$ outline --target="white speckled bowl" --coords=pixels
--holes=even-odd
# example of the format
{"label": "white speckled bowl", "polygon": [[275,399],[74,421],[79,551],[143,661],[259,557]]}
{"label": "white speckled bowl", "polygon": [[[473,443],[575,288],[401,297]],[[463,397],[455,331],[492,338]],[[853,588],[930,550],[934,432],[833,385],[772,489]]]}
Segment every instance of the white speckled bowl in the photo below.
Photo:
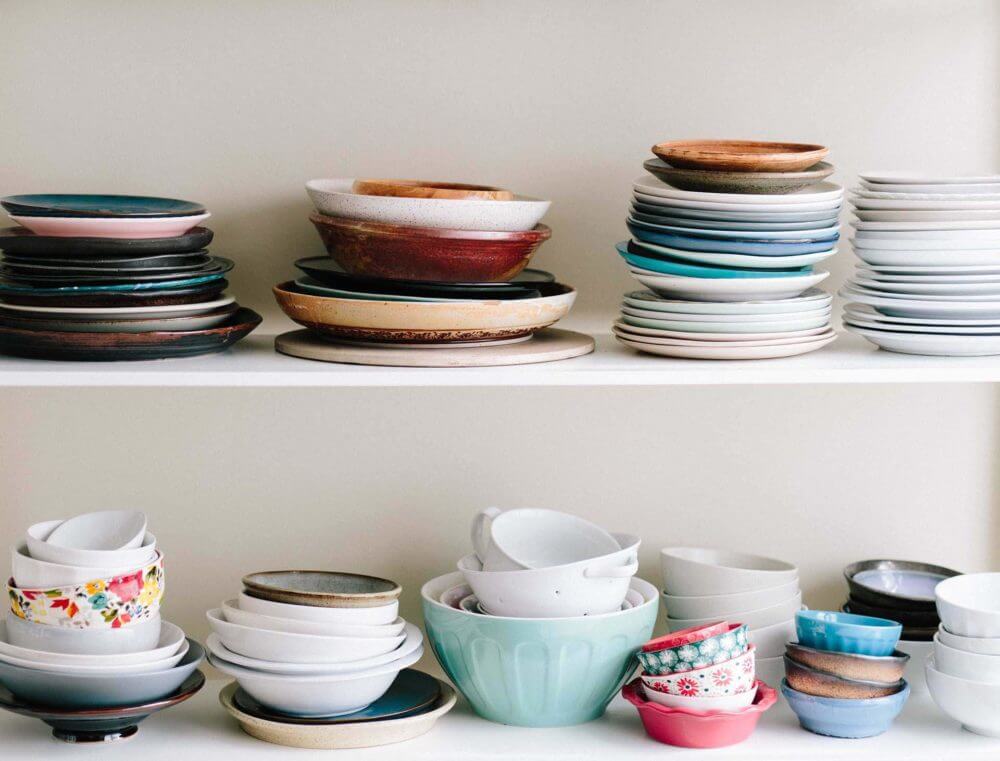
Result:
{"label": "white speckled bowl", "polygon": [[551,202],[519,195],[510,201],[419,198],[362,195],[352,192],[353,178],[315,179],[307,182],[306,189],[317,210],[330,216],[390,224],[463,230],[504,231],[524,231],[533,229],[548,210]]}

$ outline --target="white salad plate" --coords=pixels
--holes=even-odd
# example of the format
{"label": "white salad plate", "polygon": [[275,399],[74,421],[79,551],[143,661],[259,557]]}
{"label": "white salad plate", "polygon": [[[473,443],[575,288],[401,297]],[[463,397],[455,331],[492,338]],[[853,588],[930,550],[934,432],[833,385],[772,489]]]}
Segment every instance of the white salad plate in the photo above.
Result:
{"label": "white salad plate", "polygon": [[909,333],[925,333],[955,335],[987,335],[1000,336],[1000,324],[990,327],[972,327],[960,328],[936,325],[918,324],[906,325],[875,320],[864,319],[845,314],[843,321],[844,325],[868,329]]}
{"label": "white salad plate", "polygon": [[849,279],[845,286],[857,292],[888,297],[895,299],[909,299],[913,298],[921,300],[951,302],[983,302],[1000,301],[1000,297],[989,294],[920,294],[902,293],[872,288],[859,284],[853,280]]}
{"label": "white salad plate", "polygon": [[811,330],[827,326],[830,321],[830,313],[818,317],[803,319],[771,321],[765,320],[750,322],[715,322],[689,321],[670,319],[651,319],[623,314],[622,320],[630,326],[675,331],[703,333],[767,333],[787,331]]}
{"label": "white salad plate", "polygon": [[902,295],[907,296],[920,296],[924,295],[960,297],[969,296],[994,296],[1000,301],[1000,283],[996,282],[988,283],[921,283],[910,282],[900,283],[882,280],[873,280],[856,276],[851,282],[870,290]]}
{"label": "white salad plate", "polygon": [[829,325],[813,329],[782,332],[773,332],[747,333],[741,332],[719,333],[691,332],[648,328],[632,325],[619,320],[614,323],[614,330],[633,340],[659,342],[653,339],[672,341],[693,341],[697,342],[712,341],[745,342],[760,341],[791,342],[815,340],[819,336],[831,330]]}
{"label": "white salad plate", "polygon": [[924,333],[908,333],[886,330],[865,328],[847,324],[847,329],[862,336],[882,349],[899,353],[944,356],[984,356],[1000,354],[1000,335],[951,335]]}
{"label": "white salad plate", "polygon": [[1000,194],[994,192],[974,193],[906,193],[873,191],[862,187],[856,187],[851,190],[852,195],[857,198],[910,201],[943,201],[948,203],[962,201],[982,202],[989,201],[1000,201]]}
{"label": "white salad plate", "polygon": [[818,289],[810,289],[798,296],[777,300],[753,300],[738,302],[723,302],[676,300],[667,299],[648,291],[635,291],[625,294],[625,304],[634,308],[651,310],[657,312],[680,314],[687,318],[692,314],[713,315],[762,315],[773,316],[814,311],[827,308],[832,304],[832,295]]}
{"label": "white salad plate", "polygon": [[1000,319],[1000,300],[990,301],[976,301],[932,300],[928,297],[922,298],[907,298],[891,297],[858,290],[847,285],[841,289],[840,294],[845,300],[869,305],[888,315],[901,317],[943,319],[970,318],[987,319]]}
{"label": "white salad plate", "polygon": [[945,176],[922,172],[908,171],[874,170],[867,170],[859,174],[859,177],[868,182],[879,184],[924,184],[935,185],[1000,183],[1000,175],[981,175]]}
{"label": "white salad plate", "polygon": [[918,222],[922,223],[933,222],[961,222],[994,221],[1000,220],[1000,210],[941,210],[937,209],[925,210],[873,210],[851,209],[861,222],[904,222],[911,223]]}
{"label": "white salad plate", "polygon": [[724,342],[715,343],[703,342],[696,346],[663,345],[654,343],[633,340],[616,333],[616,339],[625,345],[645,353],[674,358],[724,360],[750,360],[789,357],[804,354],[820,349],[836,339],[836,333],[826,336],[822,336],[814,341],[799,343],[758,346],[749,346]]}
{"label": "white salad plate", "polygon": [[856,208],[864,210],[930,210],[939,211],[944,210],[967,211],[981,210],[1000,211],[1000,197],[993,201],[993,196],[988,196],[981,200],[970,200],[966,198],[956,197],[950,200],[920,200],[916,199],[904,200],[896,198],[871,198],[855,194],[851,198]]}
{"label": "white salad plate", "polygon": [[862,247],[854,245],[854,253],[865,263],[882,267],[899,266],[933,266],[937,267],[960,266],[1000,266],[1000,249],[959,249],[943,250],[939,249],[927,250],[897,250]]}
{"label": "white salad plate", "polygon": [[873,182],[862,178],[859,183],[861,188],[873,192],[913,194],[967,194],[1000,193],[1000,179],[996,182],[964,183],[889,183]]}
{"label": "white salad plate", "polygon": [[[910,282],[925,283],[973,283],[1000,282],[1000,267],[991,272],[954,273],[940,274],[933,273],[911,274],[897,271],[871,267],[856,267],[856,277],[880,281],[900,283]],[[920,270],[924,268],[912,268]]]}
{"label": "white salad plate", "polygon": [[666,275],[636,268],[629,269],[637,280],[659,294],[668,297],[698,301],[749,301],[767,299],[783,299],[798,296],[821,282],[830,275],[823,271],[800,276],[767,278],[701,278]]}
{"label": "white salad plate", "polygon": [[[807,202],[791,204],[773,203],[762,201],[753,204],[745,203],[731,203],[716,201],[698,201],[674,198],[667,198],[650,194],[636,190],[635,197],[638,202],[667,208],[694,209],[705,211],[723,211],[732,212],[736,211],[751,212],[818,212],[823,211],[830,212],[840,208],[841,199]],[[765,199],[771,197],[765,195],[754,198]],[[832,216],[831,212],[826,216]]]}
{"label": "white salad plate", "polygon": [[633,240],[632,245],[639,249],[684,260],[722,266],[741,267],[759,269],[784,269],[801,267],[817,263],[837,254],[838,248],[811,254],[780,256],[765,256],[689,251]]}
{"label": "white salad plate", "polygon": [[728,193],[703,192],[683,190],[669,185],[650,175],[645,175],[633,181],[633,189],[637,192],[674,200],[721,202],[754,206],[763,203],[770,205],[811,203],[823,201],[838,201],[844,196],[844,188],[837,183],[826,181],[805,187],[792,193],[780,194]]}
{"label": "white salad plate", "polygon": [[992,231],[984,231],[991,233],[990,237],[952,238],[909,237],[915,234],[903,234],[879,232],[860,232],[851,238],[852,244],[856,247],[885,250],[924,251],[924,250],[947,251],[957,250],[961,251],[1000,250],[1000,238]]}
{"label": "white salad plate", "polygon": [[[929,229],[905,230],[868,230],[858,229],[855,238],[875,240],[910,240],[933,241],[980,241],[987,240],[995,242],[1000,241],[1000,231],[996,228],[988,229],[951,229],[947,230]],[[853,226],[857,229],[858,225],[876,223],[858,223]]]}
{"label": "white salad plate", "polygon": [[828,303],[819,308],[790,313],[779,313],[723,314],[666,312],[633,305],[626,302],[622,306],[622,313],[631,316],[651,319],[672,320],[682,320],[694,322],[737,323],[766,321],[785,322],[828,316],[832,313],[832,306]]}
{"label": "white salad plate", "polygon": [[915,318],[887,315],[867,305],[854,303],[847,303],[844,308],[844,314],[852,319],[856,319],[886,323],[893,325],[924,326],[951,327],[954,332],[960,333],[969,328],[978,328],[982,327],[995,328],[1000,333],[1000,320],[992,319],[978,319]]}
{"label": "white salad plate", "polygon": [[858,231],[913,232],[924,231],[977,231],[1000,230],[1000,219],[993,220],[939,221],[861,221],[849,223]]}

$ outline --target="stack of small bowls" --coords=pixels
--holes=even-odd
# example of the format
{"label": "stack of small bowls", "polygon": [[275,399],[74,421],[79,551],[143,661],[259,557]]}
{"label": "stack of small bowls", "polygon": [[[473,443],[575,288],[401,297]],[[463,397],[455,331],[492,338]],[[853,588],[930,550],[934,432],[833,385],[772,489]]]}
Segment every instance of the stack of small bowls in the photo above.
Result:
{"label": "stack of small bowls", "polygon": [[909,655],[895,649],[902,629],[897,622],[881,618],[826,611],[800,611],[796,618],[798,643],[788,642],[785,660],[786,677],[781,686],[782,693],[797,716],[802,727],[817,734],[845,738],[869,737],[885,732],[902,709],[910,693],[910,688],[903,675]]}
{"label": "stack of small bowls", "polygon": [[751,734],[759,718],[776,700],[776,691],[756,678],[754,648],[750,643],[746,624],[719,621],[668,634],[646,643],[638,654],[643,671],[639,678],[624,688],[623,696],[637,708],[647,733],[654,739],[672,745],[703,748],[722,747],[743,741]]}
{"label": "stack of small bowls", "polygon": [[187,699],[201,688],[205,680],[197,668],[204,654],[200,645],[188,639],[177,626],[161,620],[160,606],[164,589],[163,559],[154,536],[146,531],[146,517],[137,511],[104,511],[35,524],[26,531],[25,541],[12,549],[12,576],[8,584],[11,611],[0,630],[0,693],[0,708],[41,719],[52,726],[56,737],[71,742],[105,742],[134,735],[139,722],[152,713]]}
{"label": "stack of small bowls", "polygon": [[428,638],[443,669],[481,717],[501,723],[528,726],[562,726],[583,723],[601,716],[610,700],[636,668],[634,653],[651,636],[657,612],[656,588],[636,577],[639,537],[608,533],[591,522],[554,510],[522,508],[504,511],[490,508],[477,514],[472,530],[474,552],[458,562],[459,572],[432,579],[421,589]]}
{"label": "stack of small bowls", "polygon": [[672,547],[661,550],[661,565],[664,583],[663,601],[667,612],[667,627],[673,632],[704,626],[720,620],[738,621],[746,625],[755,648],[757,674],[765,683],[778,684],[783,673],[782,656],[786,642],[794,637],[795,616],[802,606],[802,598],[796,566],[781,560],[739,552],[695,547]]}
{"label": "stack of small bowls", "polygon": [[209,255],[205,248],[214,236],[211,230],[197,226],[210,216],[201,204],[176,199],[138,196],[76,195],[18,195],[0,199],[0,203],[20,226],[0,231],[0,351],[14,355],[48,359],[87,360],[136,360],[187,356],[222,351],[251,332],[262,320],[254,311],[240,307],[232,296],[225,295],[226,273],[234,266],[230,260]]}
{"label": "stack of small bowls", "polygon": [[836,254],[843,188],[825,180],[834,168],[821,160],[829,150],[819,145],[733,141],[690,140],[661,143],[652,148],[657,157],[643,163],[650,174],[636,179],[627,225],[633,238],[616,246],[634,278],[651,290],[628,293],[613,331],[621,343],[648,354],[695,359],[757,359],[790,356],[815,351],[835,339],[830,323],[832,297],[814,288],[830,273],[813,271],[813,265]]}
{"label": "stack of small bowls", "polygon": [[[409,668],[423,656],[421,630],[397,616],[401,586],[389,580],[357,574],[320,571],[257,572],[244,577],[241,595],[206,613],[213,632],[207,643],[210,663],[237,681],[222,691],[220,701],[250,735],[272,742],[303,747],[359,747],[382,744],[384,736],[402,731],[390,722],[419,715],[423,718],[406,726],[425,732],[454,700],[436,679]],[[361,722],[369,729],[368,733],[355,731]]]}
{"label": "stack of small bowls", "polygon": [[[555,282],[548,272],[524,269],[538,248],[552,233],[539,222],[551,203],[491,187],[406,180],[325,179],[306,183],[316,210],[310,217],[330,255],[296,261],[304,276],[274,287],[275,298],[288,316],[308,329],[279,339],[278,350],[306,358],[367,363],[434,365],[439,358],[450,366],[461,366],[464,360],[477,364],[515,363],[511,357],[537,351],[544,339],[566,338],[560,331],[544,330],[568,313],[577,295],[571,287]],[[576,338],[576,356],[592,349],[592,341]],[[439,350],[477,348],[484,351],[453,354]]]}
{"label": "stack of small bowls", "polygon": [[964,728],[974,733],[994,737],[1000,737],[1000,573],[979,573],[956,576],[940,582],[936,588],[937,609],[942,621],[933,643],[933,655],[927,658],[925,668],[928,689],[934,701],[945,714],[961,723]]}

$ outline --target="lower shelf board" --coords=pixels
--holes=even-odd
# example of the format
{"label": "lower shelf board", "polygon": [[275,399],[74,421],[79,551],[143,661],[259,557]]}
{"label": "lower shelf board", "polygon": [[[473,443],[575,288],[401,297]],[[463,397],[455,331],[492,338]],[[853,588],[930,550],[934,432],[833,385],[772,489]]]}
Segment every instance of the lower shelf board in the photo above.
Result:
{"label": "lower shelf board", "polygon": [[[354,751],[341,751],[328,757],[430,761],[467,761],[471,759],[543,759],[547,761],[590,759],[659,759],[685,751],[656,743],[645,736],[635,709],[617,697],[603,718],[581,726],[552,729],[529,729],[499,725],[475,717],[463,700],[427,734],[404,744]],[[888,733],[875,738],[847,740],[822,737],[802,730],[787,705],[782,700],[763,717],[755,733],[745,743],[715,751],[688,751],[689,757],[724,758],[728,761],[796,761],[820,759],[877,759],[881,761],[940,761],[944,759],[995,759],[1000,757],[1000,740],[970,734],[938,711],[926,694],[913,696]],[[303,759],[309,752],[267,744],[245,735],[218,703],[218,694],[228,681],[212,679],[192,700],[145,720],[134,738],[100,748],[100,759],[134,759],[138,753],[144,761],[176,761],[180,758]],[[39,721],[0,712],[0,756],[6,761],[32,761],[43,755],[77,754],[82,749],[58,749],[48,727]]]}

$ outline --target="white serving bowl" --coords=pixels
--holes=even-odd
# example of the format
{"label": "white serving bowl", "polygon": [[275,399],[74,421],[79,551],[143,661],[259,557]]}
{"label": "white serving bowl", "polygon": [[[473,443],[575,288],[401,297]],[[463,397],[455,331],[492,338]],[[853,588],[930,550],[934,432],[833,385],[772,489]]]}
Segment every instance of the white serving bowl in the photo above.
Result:
{"label": "white serving bowl", "polygon": [[929,657],[926,662],[925,669],[927,687],[933,700],[945,714],[961,723],[965,729],[977,734],[993,737],[1000,737],[1000,684],[991,684],[964,679],[946,674],[937,669],[934,657]]}
{"label": "white serving bowl", "polygon": [[757,679],[774,688],[777,689],[785,675],[784,656],[778,656],[776,657],[761,658],[759,657],[755,658],[755,669]]}
{"label": "white serving bowl", "polygon": [[155,560],[156,540],[154,535],[147,532],[140,548],[111,551],[68,548],[49,544],[47,540],[52,531],[64,522],[60,520],[38,523],[28,529],[25,539],[30,557],[45,562],[63,565],[96,568],[121,567],[138,568],[147,565]]}
{"label": "white serving bowl", "polygon": [[234,678],[244,690],[263,705],[281,713],[307,717],[326,717],[352,713],[363,709],[382,696],[389,688],[401,670],[415,663],[422,657],[423,648],[419,647],[407,656],[385,665],[364,671],[338,674],[303,675],[280,675],[250,670],[225,661],[213,653],[209,653],[209,662],[220,671]]}
{"label": "white serving bowl", "polygon": [[147,519],[143,512],[132,510],[110,510],[86,513],[65,520],[52,530],[46,540],[47,543],[61,547],[88,550],[115,551],[140,548],[146,533]]}
{"label": "white serving bowl", "polygon": [[682,619],[691,619],[713,617],[725,618],[735,611],[756,610],[776,605],[792,596],[799,591],[798,578],[779,586],[739,593],[703,596],[678,596],[664,593],[663,598],[667,613],[672,617]]}
{"label": "white serving bowl", "polygon": [[387,653],[396,649],[404,640],[404,634],[393,637],[338,637],[291,633],[261,629],[244,626],[227,621],[221,608],[216,608],[207,612],[207,618],[214,632],[218,634],[226,648],[242,655],[263,660],[288,663],[347,663]]}
{"label": "white serving bowl", "polygon": [[966,637],[1000,637],[1000,573],[979,573],[955,576],[942,581],[935,587],[936,605],[941,622],[948,631],[954,634]]}
{"label": "white serving bowl", "polygon": [[388,624],[378,625],[358,625],[335,623],[322,623],[269,616],[243,610],[239,606],[238,599],[224,601],[222,606],[225,619],[235,624],[253,628],[284,632],[325,636],[366,637],[398,637],[406,624],[401,617]]}
{"label": "white serving bowl", "polygon": [[160,639],[161,627],[161,614],[157,613],[147,619],[131,623],[120,628],[90,629],[67,628],[30,622],[9,614],[6,621],[7,642],[17,647],[53,653],[100,656],[140,653],[157,648]]}
{"label": "white serving bowl", "polygon": [[955,634],[949,631],[943,623],[938,626],[937,636],[943,644],[958,650],[979,654],[1000,656],[1000,637],[968,637]]}
{"label": "white serving bowl", "polygon": [[784,655],[787,643],[797,641],[797,635],[795,618],[793,617],[784,621],[764,627],[749,630],[749,640],[755,646],[758,659],[780,657]]}
{"label": "white serving bowl", "polygon": [[651,688],[647,683],[647,679],[654,679],[658,677],[649,677],[643,674],[643,693],[648,700],[669,707],[695,712],[720,711],[737,711],[750,705],[756,696],[758,690],[752,689],[729,695],[710,697],[695,697],[665,693]]}
{"label": "white serving bowl", "polygon": [[393,623],[398,617],[399,600],[380,606],[359,608],[333,608],[282,603],[257,598],[243,592],[238,596],[237,606],[244,611],[279,618],[328,624],[335,623],[357,625],[381,625]]}
{"label": "white serving bowl", "polygon": [[661,550],[661,566],[666,594],[692,596],[736,594],[783,585],[798,579],[798,570],[794,565],[775,559],[738,552],[706,548],[672,547]]}
{"label": "white serving bowl", "polygon": [[[726,615],[726,620],[745,624],[752,630],[768,627],[792,619],[801,608],[802,593],[798,593],[777,604],[769,607],[751,611],[734,611]],[[670,631],[676,631],[695,626],[701,626],[719,620],[718,616],[695,619],[675,619],[668,616],[667,621]]]}
{"label": "white serving bowl", "polygon": [[17,658],[0,652],[0,662],[23,668],[70,675],[81,675],[104,676],[161,672],[174,667],[186,656],[189,650],[189,644],[186,639],[179,650],[174,654],[162,659],[139,663],[129,664],[112,664],[101,666],[82,666],[65,664],[57,661],[58,655],[48,654],[54,657],[52,662],[42,662]]}
{"label": "white serving bowl", "polygon": [[938,634],[934,634],[933,651],[937,669],[945,674],[977,682],[994,683],[1000,684],[1000,656],[974,653],[954,648],[943,643]]}
{"label": "white serving bowl", "polygon": [[26,543],[22,542],[11,550],[12,575],[18,588],[48,588],[79,585],[98,579],[104,579],[122,576],[135,571],[144,566],[94,567],[84,567],[45,562],[31,557]]}
{"label": "white serving bowl", "polygon": [[911,695],[923,694],[927,693],[927,687],[924,666],[929,656],[933,654],[934,643],[929,641],[901,640],[897,644],[896,649],[911,656],[905,665],[903,677],[910,686]]}
{"label": "white serving bowl", "polygon": [[110,668],[135,665],[164,660],[176,654],[182,649],[186,650],[188,646],[184,633],[178,626],[166,621],[161,623],[159,640],[152,649],[127,654],[97,655],[88,655],[61,653],[33,649],[17,646],[9,641],[6,621],[0,621],[0,657],[7,656],[31,663],[56,664],[69,667]]}

